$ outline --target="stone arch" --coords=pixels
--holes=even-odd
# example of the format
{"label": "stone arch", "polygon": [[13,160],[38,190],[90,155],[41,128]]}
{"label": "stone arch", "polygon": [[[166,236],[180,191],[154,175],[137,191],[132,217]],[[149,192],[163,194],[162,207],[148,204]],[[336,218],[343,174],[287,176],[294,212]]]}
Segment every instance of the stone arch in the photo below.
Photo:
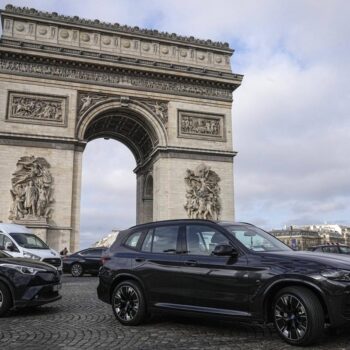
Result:
{"label": "stone arch", "polygon": [[111,97],[99,102],[88,108],[87,108],[79,118],[76,129],[76,135],[79,140],[86,140],[86,130],[93,120],[107,114],[114,114],[116,117],[118,114],[129,115],[129,117],[142,124],[147,132],[149,133],[154,145],[165,146],[167,145],[167,140],[166,125],[164,125],[164,121],[159,120],[159,119],[145,103],[130,99],[126,97],[115,98]]}

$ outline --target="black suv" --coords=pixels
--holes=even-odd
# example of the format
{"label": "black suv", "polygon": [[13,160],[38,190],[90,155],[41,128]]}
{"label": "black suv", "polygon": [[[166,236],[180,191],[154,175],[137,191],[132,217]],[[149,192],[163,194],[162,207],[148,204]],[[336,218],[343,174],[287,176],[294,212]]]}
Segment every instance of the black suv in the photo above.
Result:
{"label": "black suv", "polygon": [[105,264],[100,268],[98,294],[101,300],[110,304],[117,319],[124,325],[139,325],[147,315],[157,310],[185,312],[189,314],[202,314],[275,324],[278,334],[287,342],[294,345],[306,345],[318,340],[323,331],[325,322],[333,327],[339,326],[350,320],[350,266],[349,259],[339,255],[321,253],[294,251],[273,236],[253,225],[245,223],[215,222],[200,220],[173,220],[139,225],[121,232],[103,259]]}

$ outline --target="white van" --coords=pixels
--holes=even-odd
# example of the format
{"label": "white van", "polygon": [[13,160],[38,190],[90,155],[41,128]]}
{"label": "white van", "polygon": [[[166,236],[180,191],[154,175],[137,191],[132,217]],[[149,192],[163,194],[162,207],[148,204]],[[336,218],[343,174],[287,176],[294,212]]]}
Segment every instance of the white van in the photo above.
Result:
{"label": "white van", "polygon": [[54,250],[50,248],[38,237],[34,234],[26,227],[21,225],[0,223],[0,250],[4,251],[13,257],[19,257],[41,261],[48,263],[56,267],[62,273],[62,260],[59,254]]}

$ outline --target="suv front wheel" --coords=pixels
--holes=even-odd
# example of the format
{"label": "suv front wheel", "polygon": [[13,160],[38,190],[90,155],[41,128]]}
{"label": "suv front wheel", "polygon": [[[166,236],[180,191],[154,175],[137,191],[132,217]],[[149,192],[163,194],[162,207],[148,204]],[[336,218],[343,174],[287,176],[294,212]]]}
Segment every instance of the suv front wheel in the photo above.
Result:
{"label": "suv front wheel", "polygon": [[281,290],[276,296],[273,303],[273,318],[275,327],[280,337],[288,343],[294,345],[308,345],[319,339],[323,333],[324,327],[324,312],[321,303],[315,294],[306,288],[302,287],[288,287]]}
{"label": "suv front wheel", "polygon": [[128,325],[133,326],[138,325],[144,321],[146,314],[146,303],[141,288],[138,283],[131,280],[127,280],[120,283],[116,286],[112,294],[112,306],[114,314],[118,321],[124,325]]}

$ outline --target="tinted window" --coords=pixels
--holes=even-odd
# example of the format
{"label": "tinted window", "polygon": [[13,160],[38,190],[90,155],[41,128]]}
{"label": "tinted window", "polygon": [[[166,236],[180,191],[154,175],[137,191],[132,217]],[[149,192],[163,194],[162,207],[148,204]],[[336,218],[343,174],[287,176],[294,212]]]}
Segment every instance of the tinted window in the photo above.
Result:
{"label": "tinted window", "polygon": [[147,252],[151,252],[152,246],[153,233],[153,229],[151,230],[149,230],[146,236],[142,245],[142,249],[140,250]]}
{"label": "tinted window", "polygon": [[161,226],[163,227],[158,227],[154,229],[154,234],[153,241],[152,252],[157,253],[176,253],[179,226]]}
{"label": "tinted window", "polygon": [[211,255],[216,245],[221,244],[229,244],[228,240],[223,234],[216,230],[208,226],[198,225],[187,225],[186,231],[187,253],[195,255]]}
{"label": "tinted window", "polygon": [[103,255],[102,254],[104,250],[100,249],[90,249],[92,250],[88,250],[84,252],[86,253],[81,255],[88,256],[95,256],[99,257]]}
{"label": "tinted window", "polygon": [[141,236],[142,232],[143,231],[139,231],[131,234],[128,238],[125,243],[125,245],[129,247],[136,248],[139,240]]}
{"label": "tinted window", "polygon": [[338,253],[338,247],[336,246],[325,246],[327,247],[323,247],[323,251],[327,253]]}
{"label": "tinted window", "polygon": [[340,246],[339,249],[342,254],[350,254],[350,247],[342,246]]}
{"label": "tinted window", "polygon": [[322,252],[322,247],[316,247],[318,248],[314,249],[315,252]]}

